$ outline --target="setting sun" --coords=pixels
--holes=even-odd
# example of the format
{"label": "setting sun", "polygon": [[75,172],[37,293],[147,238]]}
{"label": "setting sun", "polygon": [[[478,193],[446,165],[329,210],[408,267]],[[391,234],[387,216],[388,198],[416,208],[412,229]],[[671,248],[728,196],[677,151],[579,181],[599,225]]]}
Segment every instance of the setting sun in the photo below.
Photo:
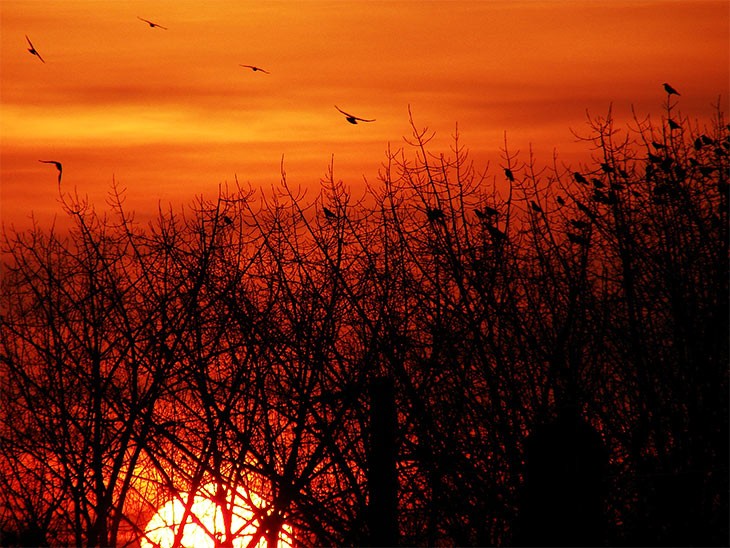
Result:
{"label": "setting sun", "polygon": [[[188,495],[184,494],[162,506],[148,523],[141,544],[142,548],[170,548],[175,545],[175,537],[180,534],[181,525],[183,529],[178,546],[189,548],[212,548],[223,545],[239,548],[249,547],[253,537],[260,536],[254,547],[263,548],[268,544],[263,531],[259,533],[260,517],[266,505],[255,493],[236,493],[234,497],[228,496],[223,506],[215,500],[215,488],[211,483],[202,489],[202,494],[195,497],[189,512],[185,513],[185,505],[188,500]],[[290,526],[284,525],[279,534],[277,548],[284,548],[292,546],[292,532]]]}

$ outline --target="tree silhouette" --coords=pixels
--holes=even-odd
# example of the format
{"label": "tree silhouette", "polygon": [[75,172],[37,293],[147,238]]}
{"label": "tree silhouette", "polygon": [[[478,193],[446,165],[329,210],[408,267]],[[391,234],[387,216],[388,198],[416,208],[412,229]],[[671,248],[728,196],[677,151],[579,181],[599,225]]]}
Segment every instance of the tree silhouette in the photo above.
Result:
{"label": "tree silhouette", "polygon": [[259,195],[237,184],[180,211],[163,210],[144,228],[123,209],[123,194],[114,187],[111,214],[102,217],[77,196],[59,196],[73,226],[66,236],[38,229],[4,232],[0,356],[3,410],[0,416],[0,514],[4,545],[138,546],[150,518],[163,504],[177,499],[191,523],[196,495],[217,501],[224,531],[208,532],[220,547],[242,542],[233,522],[242,493],[250,492],[255,538],[273,547],[287,526],[297,545],[724,544],[728,534],[727,400],[728,378],[728,160],[730,133],[720,112],[703,127],[691,123],[669,102],[659,125],[637,117],[623,138],[610,116],[590,118],[586,143],[594,156],[586,165],[542,168],[504,145],[500,164],[508,179],[476,170],[457,133],[449,154],[431,153],[429,132],[415,125],[404,149],[388,151],[378,179],[358,201],[329,168],[318,196],[308,200],[282,176],[275,194]]}

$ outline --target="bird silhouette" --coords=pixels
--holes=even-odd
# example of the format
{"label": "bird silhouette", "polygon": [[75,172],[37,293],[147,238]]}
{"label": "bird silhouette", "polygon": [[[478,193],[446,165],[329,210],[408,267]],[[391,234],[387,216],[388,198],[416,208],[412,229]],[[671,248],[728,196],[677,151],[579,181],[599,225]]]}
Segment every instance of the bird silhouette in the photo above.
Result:
{"label": "bird silhouette", "polygon": [[444,223],[445,216],[442,210],[437,208],[427,208],[426,212],[428,220],[432,222],[437,221]]}
{"label": "bird silhouette", "polygon": [[577,219],[570,219],[570,224],[574,227],[578,229],[584,229],[591,225],[585,221],[584,221]]}
{"label": "bird silhouette", "polygon": [[680,129],[681,127],[681,125],[671,119],[669,119],[667,120],[669,128],[672,130]]}
{"label": "bird silhouette", "polygon": [[34,47],[27,35],[25,35],[27,41],[30,46],[31,47],[27,49],[31,54],[37,56],[44,64],[45,62],[44,60]]}
{"label": "bird silhouette", "polygon": [[222,220],[226,226],[232,224],[233,221],[232,220],[229,216],[225,215],[222,216]]}
{"label": "bird silhouette", "polygon": [[506,168],[504,170],[505,175],[510,182],[514,182],[514,176],[511,170]]}
{"label": "bird silhouette", "polygon": [[569,232],[566,233],[566,234],[569,240],[574,243],[581,245],[588,245],[589,241],[585,238],[579,235],[574,234]]}
{"label": "bird silhouette", "polygon": [[663,86],[668,95],[677,94],[675,95],[680,95],[672,86],[667,83],[663,83]]}
{"label": "bird silhouette", "polygon": [[359,120],[360,121],[365,122],[373,122],[376,120],[374,119],[365,119],[354,116],[342,110],[336,105],[334,105],[336,109],[344,115],[345,115],[347,121],[352,124],[357,124]]}
{"label": "bird silhouette", "polygon": [[475,209],[476,216],[481,219],[485,219],[489,216],[495,216],[499,213],[496,209],[485,205],[483,207],[483,211]]}
{"label": "bird silhouette", "polygon": [[531,201],[530,204],[533,211],[540,213],[542,212],[542,208],[534,201]]}
{"label": "bird silhouette", "polygon": [[336,214],[332,212],[332,211],[325,207],[322,208],[326,218],[331,219],[336,219]]}
{"label": "bird silhouette", "polygon": [[151,28],[155,28],[156,27],[164,30],[168,30],[168,28],[158,24],[137,16],[138,19],[148,24]]}
{"label": "bird silhouette", "polygon": [[266,74],[270,74],[270,72],[266,70],[256,66],[250,65],[240,64],[241,67],[248,68],[255,72],[261,72]]}
{"label": "bird silhouette", "polygon": [[573,175],[574,179],[579,183],[584,184],[588,184],[588,182],[584,176],[578,172],[574,172]]}
{"label": "bird silhouette", "polygon": [[488,223],[485,223],[486,228],[495,243],[503,240],[507,239],[507,234],[502,231]]}
{"label": "bird silhouette", "polygon": [[58,182],[60,185],[62,174],[62,166],[61,162],[55,161],[39,160],[39,162],[44,163],[54,164],[58,171]]}
{"label": "bird silhouette", "polygon": [[557,196],[556,200],[558,203],[558,204],[562,206],[565,205],[565,201],[561,196]]}

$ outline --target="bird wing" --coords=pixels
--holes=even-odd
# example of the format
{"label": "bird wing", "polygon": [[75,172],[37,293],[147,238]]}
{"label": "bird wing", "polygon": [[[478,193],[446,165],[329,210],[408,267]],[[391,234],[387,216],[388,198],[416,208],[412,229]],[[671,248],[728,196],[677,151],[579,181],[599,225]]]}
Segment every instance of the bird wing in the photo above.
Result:
{"label": "bird wing", "polygon": [[154,24],[150,21],[145,19],[138,16],[137,17],[138,19],[149,24]]}
{"label": "bird wing", "polygon": [[346,116],[355,118],[355,117],[346,112],[341,109],[336,105],[334,105],[337,110]]}
{"label": "bird wing", "polygon": [[359,121],[368,122],[373,122],[377,120],[373,119],[365,119],[353,116],[350,116],[353,118]]}
{"label": "bird wing", "polygon": [[32,43],[26,34],[25,36],[28,43],[31,47],[33,49],[35,49]]}

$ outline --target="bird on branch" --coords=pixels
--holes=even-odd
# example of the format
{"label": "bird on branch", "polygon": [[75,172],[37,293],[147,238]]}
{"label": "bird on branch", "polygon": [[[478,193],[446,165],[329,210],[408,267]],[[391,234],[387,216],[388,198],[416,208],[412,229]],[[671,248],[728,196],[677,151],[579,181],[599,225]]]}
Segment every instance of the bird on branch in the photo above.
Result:
{"label": "bird on branch", "polygon": [[672,86],[667,83],[663,83],[664,90],[666,91],[668,95],[670,95],[674,94],[679,96],[680,95]]}

